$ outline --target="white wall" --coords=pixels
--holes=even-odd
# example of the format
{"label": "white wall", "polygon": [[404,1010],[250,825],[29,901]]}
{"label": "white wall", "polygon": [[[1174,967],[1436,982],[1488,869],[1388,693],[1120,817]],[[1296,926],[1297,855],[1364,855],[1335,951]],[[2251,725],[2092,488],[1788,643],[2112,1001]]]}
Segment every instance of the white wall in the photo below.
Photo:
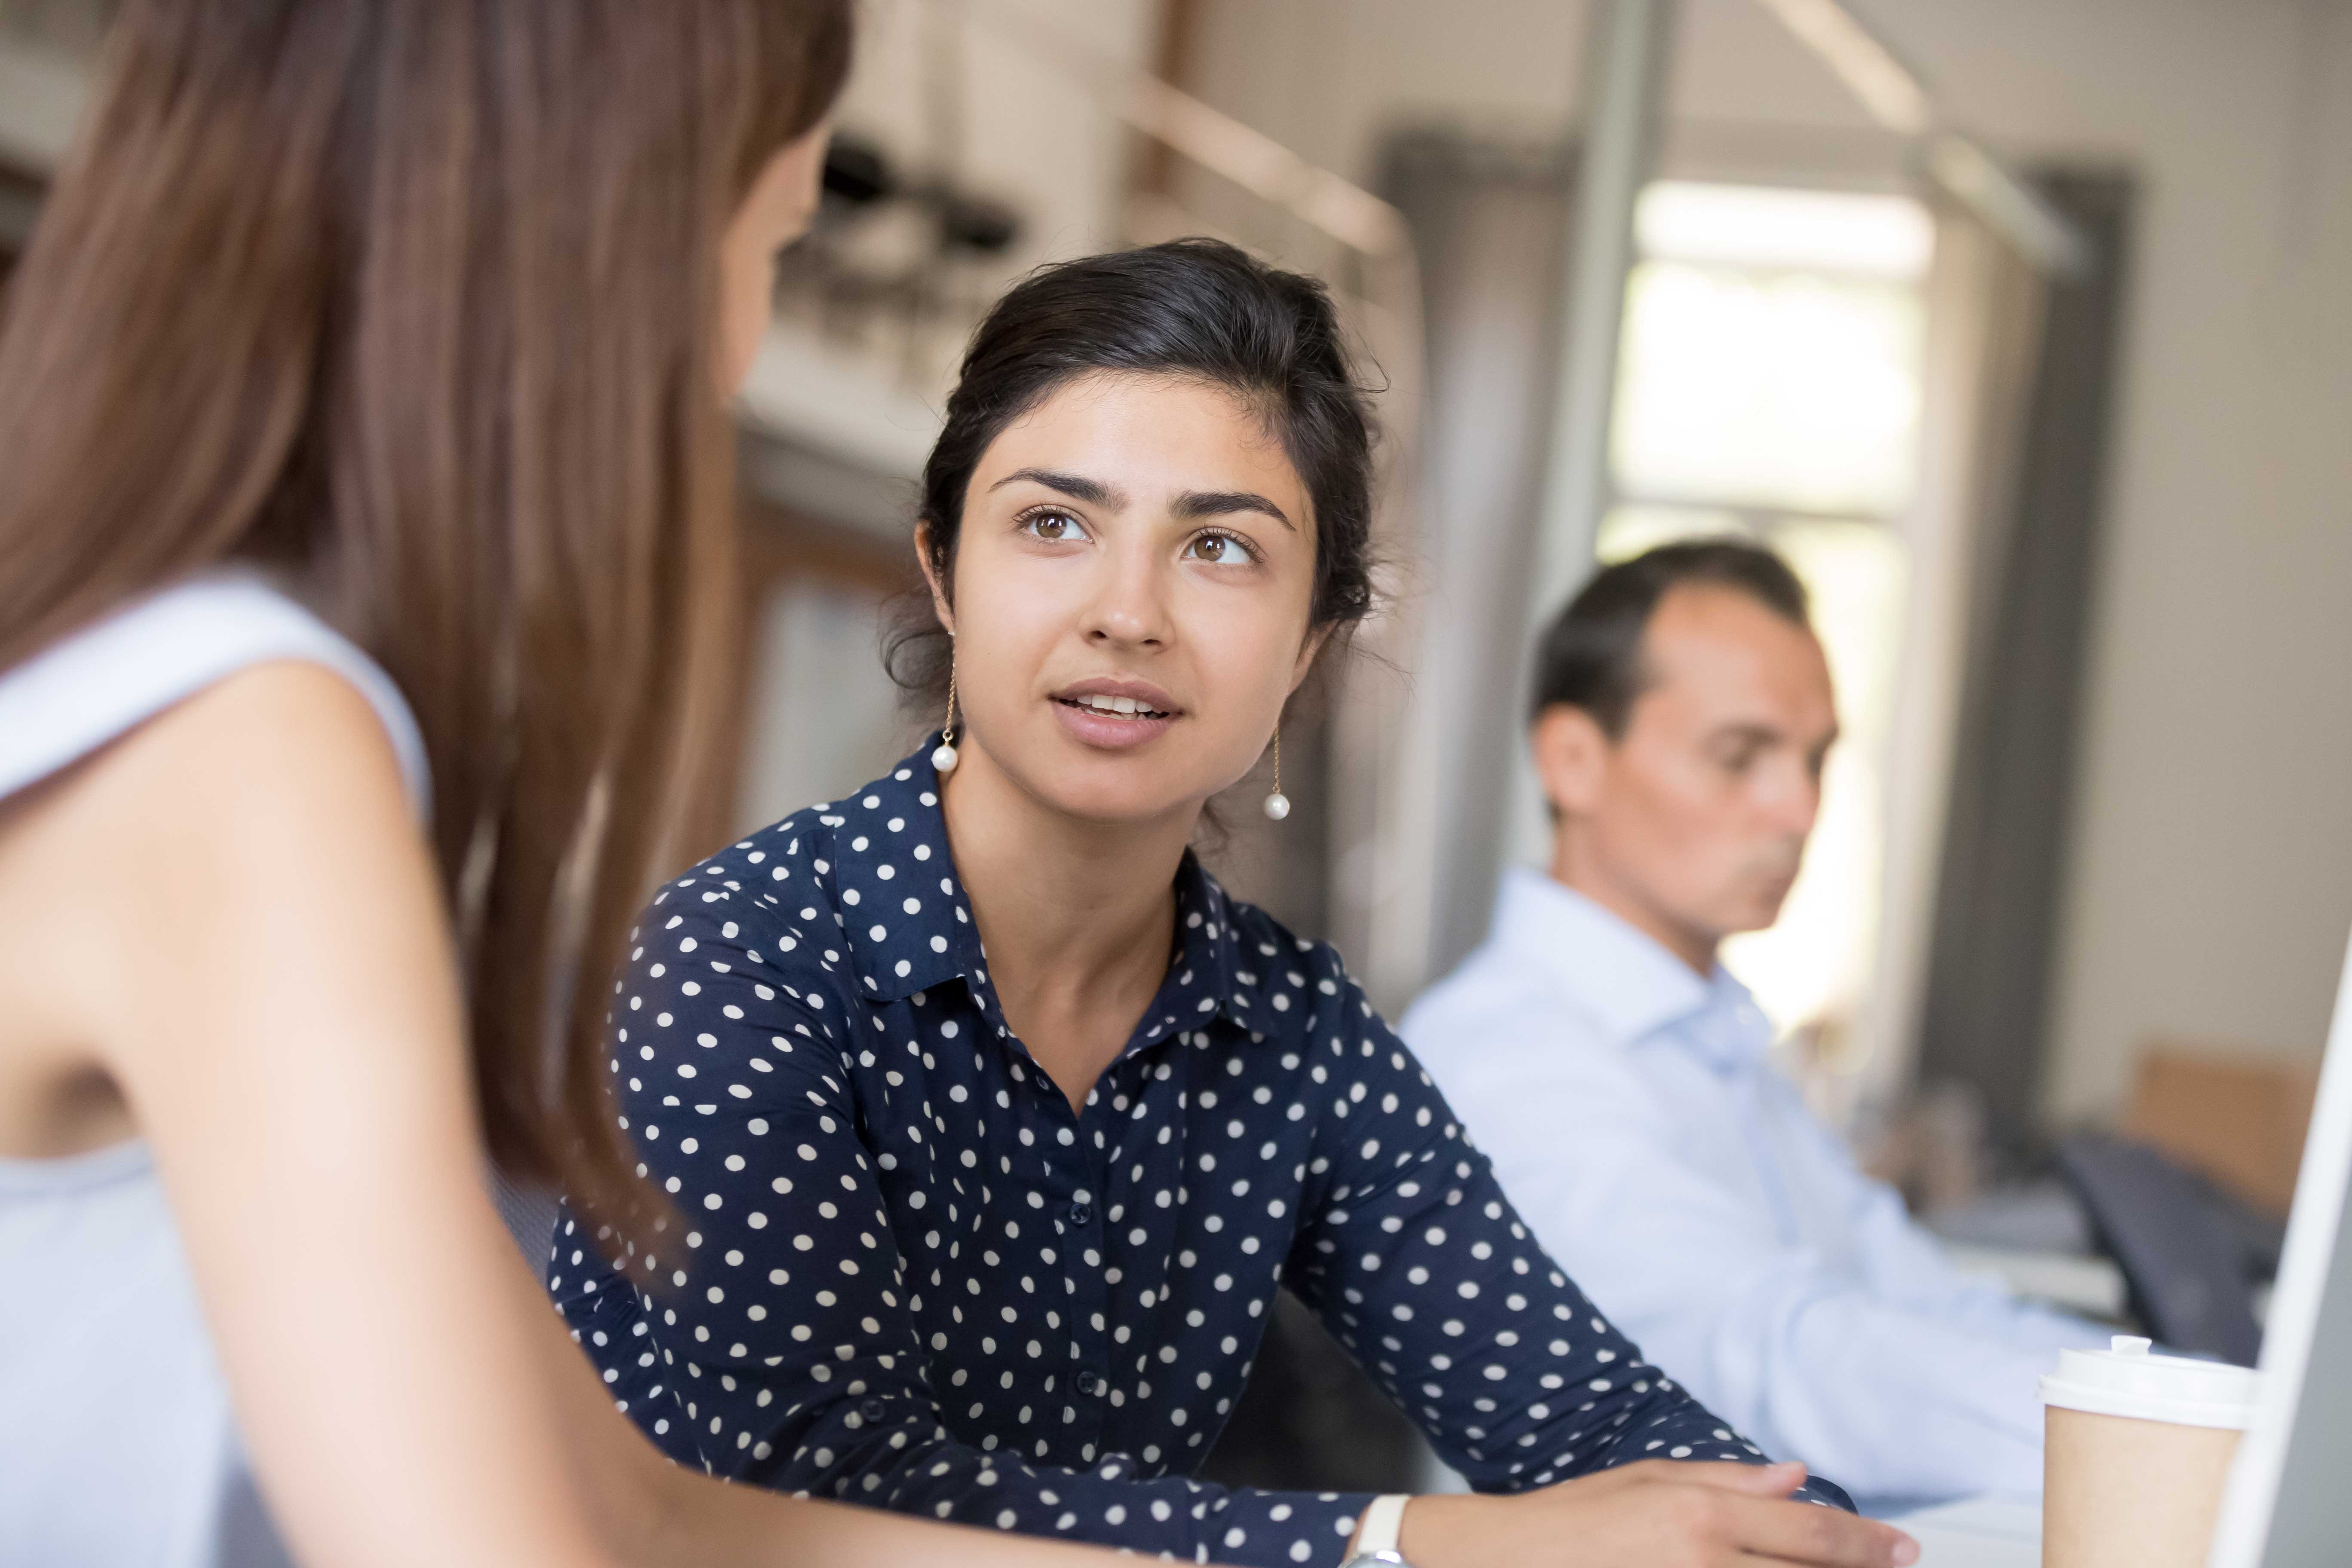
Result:
{"label": "white wall", "polygon": [[[2053,1109],[2068,1117],[2107,1110],[2125,1089],[2137,1048],[2151,1033],[2205,1036],[2273,1053],[2317,1052],[2352,912],[2352,10],[2325,0],[1852,0],[1921,72],[1951,121],[2016,156],[2102,159],[2134,169],[2142,182],[2078,776],[2078,806],[2053,1012]],[[1536,0],[1208,0],[1198,88],[1211,100],[1337,168],[1366,174],[1379,130],[1399,120],[1448,119],[1557,132],[1572,114],[1583,6]],[[1860,129],[1867,122],[1840,88],[1749,0],[1690,0],[1671,95],[1677,120]]]}
{"label": "white wall", "polygon": [[[1360,179],[1371,177],[1380,132],[1400,122],[1469,124],[1537,136],[1558,134],[1573,114],[1589,9],[1585,0],[1197,0],[1202,8],[1192,84],[1202,96],[1321,164]],[[1679,47],[1669,89],[1674,117],[1866,130],[1873,123],[1830,74],[1753,0],[1684,0]]]}
{"label": "white wall", "polygon": [[2133,163],[2145,180],[2115,445],[2061,966],[2049,1101],[2061,1115],[2100,1110],[2124,1091],[2137,1050],[2151,1033],[2199,1034],[2270,1052],[2318,1052],[2352,907],[2352,530],[2344,525],[2352,480],[2352,313],[2344,299],[2352,257],[2352,17],[2339,5],[2259,0],[1974,0],[1967,6],[1881,0],[1872,13],[1919,58],[1954,114],[2020,152],[2109,152]]}

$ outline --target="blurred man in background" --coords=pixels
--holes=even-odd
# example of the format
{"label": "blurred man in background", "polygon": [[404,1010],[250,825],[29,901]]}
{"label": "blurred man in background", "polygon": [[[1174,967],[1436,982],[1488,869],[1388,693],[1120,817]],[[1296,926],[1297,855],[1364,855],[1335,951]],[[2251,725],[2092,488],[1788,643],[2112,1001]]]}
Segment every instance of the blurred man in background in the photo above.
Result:
{"label": "blurred man in background", "polygon": [[1740,541],[1668,544],[1598,574],[1546,632],[1538,655],[1530,742],[1556,826],[1549,873],[1508,872],[1486,943],[1409,1011],[1402,1029],[1549,1250],[1654,1360],[1770,1451],[1800,1458],[1881,1503],[2041,1489],[2041,1420],[2035,1382],[2060,1347],[2105,1343],[2090,1323],[2032,1308],[1949,1267],[1891,1188],[1867,1178],[1769,1060],[1772,1026],[1717,955],[1727,935],[1772,924],[1799,870],[1837,725],[1829,671],[1800,581],[1774,553]]}

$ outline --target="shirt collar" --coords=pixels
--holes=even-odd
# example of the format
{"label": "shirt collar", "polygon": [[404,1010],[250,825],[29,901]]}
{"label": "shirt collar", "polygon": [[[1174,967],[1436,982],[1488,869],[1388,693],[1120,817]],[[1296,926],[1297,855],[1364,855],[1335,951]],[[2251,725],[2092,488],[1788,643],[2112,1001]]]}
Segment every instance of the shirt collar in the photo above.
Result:
{"label": "shirt collar", "polygon": [[[1545,875],[1524,867],[1507,870],[1498,894],[1491,940],[1521,961],[1534,964],[1556,979],[1618,1039],[1628,1044],[1702,1014],[1722,1013],[1741,1023],[1762,1024],[1748,988],[1719,964],[1705,979],[1651,937],[1592,900]],[[1700,1030],[1709,1043],[1752,1031]]]}
{"label": "shirt collar", "polygon": [[1253,994],[1261,977],[1244,969],[1237,954],[1238,934],[1233,928],[1231,900],[1188,848],[1181,861],[1176,879],[1176,944],[1167,978],[1137,1031],[1136,1046],[1153,1044],[1171,1035],[1200,1026],[1219,1012],[1244,1028],[1265,1026],[1266,1019],[1253,1017]]}
{"label": "shirt collar", "polygon": [[[840,904],[845,941],[865,995],[871,1001],[898,1001],[961,976],[985,1011],[996,1012],[983,953],[961,879],[955,869],[938,793],[939,778],[927,752],[917,752],[882,778],[820,809],[818,820],[833,832],[831,875]],[[1196,1027],[1219,1012],[1246,1029],[1270,1026],[1261,972],[1283,961],[1278,947],[1268,953],[1239,954],[1228,896],[1188,849],[1176,874],[1177,942],[1168,977],[1138,1031],[1138,1044],[1150,1044]]]}
{"label": "shirt collar", "polygon": [[954,871],[937,791],[938,776],[926,756],[919,752],[880,779],[818,810],[818,821],[831,830],[832,864],[818,873],[832,878],[847,949],[867,1000],[898,1001],[956,977],[981,975],[984,961],[963,889]]}

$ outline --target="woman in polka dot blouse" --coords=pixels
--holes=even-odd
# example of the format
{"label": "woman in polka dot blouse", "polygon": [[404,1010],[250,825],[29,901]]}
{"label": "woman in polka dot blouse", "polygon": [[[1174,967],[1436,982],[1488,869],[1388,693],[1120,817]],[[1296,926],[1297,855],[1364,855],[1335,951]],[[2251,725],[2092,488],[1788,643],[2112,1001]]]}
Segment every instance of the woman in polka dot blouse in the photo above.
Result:
{"label": "woman in polka dot blouse", "polygon": [[1277,1284],[1302,1297],[1484,1496],[1418,1498],[1405,1510],[1402,1551],[1419,1566],[1790,1560],[1870,1566],[1908,1560],[1905,1538],[1832,1507],[1843,1494],[1764,1458],[1638,1354],[1533,1241],[1437,1092],[1328,949],[1226,898],[1186,848],[1206,799],[1251,770],[1327,637],[1368,607],[1369,426],[1321,289],[1211,242],[1183,242],[1048,268],[1011,293],[977,335],[928,471],[919,546],[942,634],[893,648],[902,678],[954,690],[940,742],[851,797],[801,812],[696,866],[642,915],[608,1028],[620,1112],[646,1169],[677,1206],[662,1244],[606,1261],[611,1241],[560,1220],[549,1286],[620,1405],[677,1459],[760,1484],[966,1522],[1232,1563],[1340,1563],[1369,1498],[1221,1489],[1190,1479],[1243,1387]]}

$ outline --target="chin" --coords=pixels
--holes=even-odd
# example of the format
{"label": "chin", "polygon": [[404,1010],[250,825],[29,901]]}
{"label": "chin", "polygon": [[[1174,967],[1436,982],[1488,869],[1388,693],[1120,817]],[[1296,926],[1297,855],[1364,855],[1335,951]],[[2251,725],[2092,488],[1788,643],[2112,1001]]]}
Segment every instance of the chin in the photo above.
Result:
{"label": "chin", "polygon": [[1194,804],[1190,797],[1171,795],[1166,790],[1154,788],[1076,787],[1065,785],[1040,794],[1049,806],[1060,814],[1078,821],[1106,826],[1141,825],[1157,821]]}
{"label": "chin", "polygon": [[1058,813],[1087,822],[1107,826],[1156,822],[1176,812],[1197,809],[1213,791],[1213,784],[1199,777],[1198,757],[1184,757],[1181,749],[1153,746],[1135,753],[1109,755],[1077,748],[1076,754],[1039,760],[1037,766],[1023,768],[1023,780],[1032,794]]}

